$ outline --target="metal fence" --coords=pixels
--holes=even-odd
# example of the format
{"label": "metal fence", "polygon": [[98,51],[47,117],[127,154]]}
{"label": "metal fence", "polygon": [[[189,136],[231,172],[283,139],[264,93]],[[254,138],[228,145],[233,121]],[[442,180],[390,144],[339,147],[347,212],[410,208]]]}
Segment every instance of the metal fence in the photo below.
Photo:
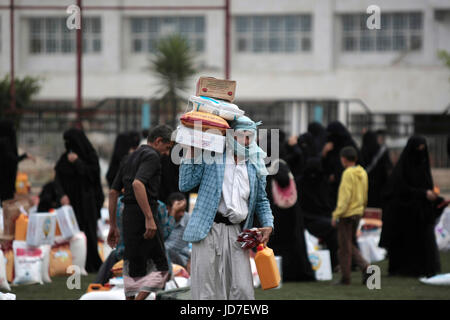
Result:
{"label": "metal fence", "polygon": [[[21,111],[20,126],[18,130],[18,145],[33,154],[52,162],[56,161],[60,154],[64,151],[63,132],[68,129],[74,127],[77,119],[77,112],[73,108],[72,103],[41,101],[36,101],[28,109]],[[108,159],[111,154],[115,138],[118,133],[131,130],[141,131],[141,111],[142,99],[120,99],[106,99],[101,101],[94,106],[83,108],[80,113],[80,117],[83,129],[86,133],[101,157]]]}

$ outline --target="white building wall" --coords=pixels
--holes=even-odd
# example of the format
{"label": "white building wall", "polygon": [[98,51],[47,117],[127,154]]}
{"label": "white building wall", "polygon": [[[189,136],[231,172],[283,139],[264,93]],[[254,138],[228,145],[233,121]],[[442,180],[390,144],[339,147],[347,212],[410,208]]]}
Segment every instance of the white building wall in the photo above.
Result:
{"label": "white building wall", "polygon": [[[443,21],[437,21],[434,16],[434,9],[450,9],[450,0],[377,0],[382,12],[411,11],[418,10],[424,13],[423,44],[421,50],[401,56],[398,52],[374,53],[345,53],[340,50],[339,15],[343,13],[364,12],[374,2],[370,0],[306,0],[302,1],[280,0],[231,0],[232,17],[239,15],[266,15],[300,13],[312,13],[312,51],[292,54],[239,54],[235,48],[233,18],[231,29],[231,67],[231,77],[238,82],[236,98],[238,102],[266,100],[327,99],[341,99],[354,98],[363,100],[373,112],[402,113],[439,113],[449,104],[450,98],[449,70],[443,67],[436,54],[439,49],[450,50],[450,16]],[[102,16],[102,50],[100,54],[84,54],[83,59],[83,94],[85,100],[100,99],[107,97],[152,97],[158,89],[157,79],[146,70],[149,55],[131,54],[129,18],[133,16],[168,15],[204,15],[206,19],[205,53],[196,59],[202,68],[198,75],[224,76],[224,13],[220,11],[202,11],[84,10],[84,16]],[[43,78],[43,87],[37,98],[44,99],[75,99],[75,55],[34,56],[29,54],[27,18],[34,16],[64,16],[66,12],[56,11],[16,10],[16,72],[17,76],[36,75]],[[106,3],[100,0],[85,0],[84,5],[113,6],[125,5],[140,6],[153,5],[157,6],[186,5],[186,1],[176,0],[110,0]],[[9,10],[0,10],[2,27],[1,32],[2,49],[0,53],[0,76],[9,72]],[[220,0],[190,0],[188,5],[221,6],[224,2]],[[41,0],[38,4],[53,5],[68,5],[74,2],[69,0]],[[25,0],[16,0],[16,5],[37,5],[37,1]],[[190,92],[194,92],[195,76],[192,80]],[[0,0],[0,5],[9,5],[9,0]],[[299,116],[305,112],[301,110],[294,114]]]}

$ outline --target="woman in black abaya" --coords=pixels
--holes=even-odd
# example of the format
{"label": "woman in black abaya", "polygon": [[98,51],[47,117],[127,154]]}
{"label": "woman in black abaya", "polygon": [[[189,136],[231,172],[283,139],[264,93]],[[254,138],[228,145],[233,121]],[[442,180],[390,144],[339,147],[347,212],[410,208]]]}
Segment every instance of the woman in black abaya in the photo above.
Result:
{"label": "woman in black abaya", "polygon": [[413,136],[409,140],[398,161],[389,180],[385,199],[386,204],[383,210],[383,225],[380,242],[380,246],[387,249],[389,258],[389,274],[393,275],[418,276],[432,276],[440,272],[440,259],[435,237],[434,229],[436,220],[444,209],[437,209],[437,205],[443,200],[433,192],[433,182],[431,173],[426,139],[420,136]]}
{"label": "woman in black abaya", "polygon": [[55,169],[56,173],[55,182],[60,190],[59,193],[68,197],[73,208],[80,228],[86,234],[87,240],[87,251],[86,270],[89,272],[97,272],[102,262],[98,254],[97,241],[97,221],[100,216],[100,210],[104,200],[104,196],[101,188],[99,160],[95,150],[82,130],[76,129],[69,129],[64,134],[66,152],[62,154],[56,165]]}
{"label": "woman in black abaya", "polygon": [[321,166],[321,162],[320,158],[310,158],[307,162],[302,177],[296,180],[299,197],[299,203],[306,229],[314,236],[323,240],[330,253],[332,268],[334,269],[338,266],[337,249],[338,251],[337,230],[331,224],[331,214],[334,209],[329,200],[329,187],[324,173]]}
{"label": "woman in black abaya", "polygon": [[282,271],[283,281],[315,281],[315,276],[308,258],[304,234],[304,229],[303,220],[297,200],[297,192],[293,176],[286,162],[282,160],[279,163],[279,169],[277,174],[268,176],[266,189],[274,218],[274,229],[278,231],[272,235],[269,241],[268,246],[274,250],[275,255],[282,257]]}
{"label": "woman in black abaya", "polygon": [[368,175],[369,186],[368,193],[368,203],[366,207],[381,208],[382,202],[381,193],[387,182],[389,175],[392,170],[392,165],[387,148],[384,145],[380,146],[378,142],[377,135],[371,131],[367,131],[363,136],[362,142],[361,155],[362,156],[361,163]]}
{"label": "woman in black abaya", "polygon": [[122,160],[126,155],[130,153],[130,150],[136,149],[139,145],[140,141],[140,137],[139,133],[135,131],[130,131],[132,132],[127,132],[121,133],[117,136],[115,141],[114,148],[110,163],[106,176],[107,181],[110,188],[118,171]]}
{"label": "woman in black abaya", "polygon": [[28,158],[31,159],[35,159],[26,153],[20,156],[18,155],[17,148],[16,131],[15,131],[13,122],[8,120],[0,120],[0,202],[14,198],[16,177],[17,175],[18,163],[23,160]]}
{"label": "woman in black abaya", "polygon": [[308,126],[308,132],[313,136],[316,154],[316,155],[320,155],[321,152],[326,142],[327,137],[327,133],[325,129],[321,123],[317,122],[310,122]]}
{"label": "woman in black abaya", "polygon": [[307,132],[305,133],[300,135],[298,139],[298,144],[300,148],[302,151],[303,156],[303,160],[302,171],[304,170],[304,167],[306,163],[309,159],[317,156],[317,151],[316,146],[313,135],[311,133]]}
{"label": "woman in black abaya", "polygon": [[[344,170],[340,160],[340,153],[341,149],[347,146],[351,146],[358,150],[359,150],[355,142],[352,138],[350,133],[344,125],[338,121],[332,121],[327,127],[327,141],[322,150],[323,164],[323,169],[328,178],[330,189],[330,200],[332,205],[336,207],[337,195],[342,174]],[[361,158],[358,151],[358,164]]]}

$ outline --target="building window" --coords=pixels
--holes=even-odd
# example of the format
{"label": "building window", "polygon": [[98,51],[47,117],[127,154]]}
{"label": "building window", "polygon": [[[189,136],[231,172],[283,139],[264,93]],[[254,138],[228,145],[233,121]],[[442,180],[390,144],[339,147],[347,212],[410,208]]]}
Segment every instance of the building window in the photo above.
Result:
{"label": "building window", "polygon": [[[53,17],[46,17],[42,18],[29,18],[29,32],[30,36],[29,43],[29,50],[31,54],[67,54],[76,52],[76,30],[71,30],[67,28],[66,23],[67,18]],[[100,53],[102,48],[101,33],[102,29],[100,17],[86,17],[82,19],[83,53]]]}
{"label": "building window", "polygon": [[238,52],[251,52],[280,53],[299,52],[301,51],[308,52],[312,50],[312,16],[307,13],[302,15],[270,16],[238,16],[235,20],[235,25],[236,47]]}
{"label": "building window", "polygon": [[381,29],[377,30],[371,30],[367,28],[366,24],[369,14],[347,14],[341,15],[341,21],[342,39],[341,41],[342,51],[349,52],[397,51],[412,50],[420,50],[422,46],[423,28],[422,13],[418,12],[412,12],[408,13],[381,13]]}
{"label": "building window", "polygon": [[144,18],[136,17],[130,19],[131,29],[131,51],[135,53],[141,53],[146,52],[155,53],[157,48],[158,41],[173,34],[179,34],[186,38],[191,49],[195,52],[200,53],[205,51],[205,18],[200,16],[184,17],[186,16],[178,16],[174,17],[148,17]]}

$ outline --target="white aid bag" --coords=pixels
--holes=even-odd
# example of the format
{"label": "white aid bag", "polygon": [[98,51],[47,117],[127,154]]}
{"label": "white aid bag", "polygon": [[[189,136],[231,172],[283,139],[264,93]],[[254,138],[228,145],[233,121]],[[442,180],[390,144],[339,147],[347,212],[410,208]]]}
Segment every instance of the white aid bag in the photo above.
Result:
{"label": "white aid bag", "polygon": [[55,239],[56,221],[56,216],[51,213],[33,213],[29,215],[29,219],[27,231],[26,241],[29,246],[37,247],[41,245],[53,245]]}
{"label": "white aid bag", "polygon": [[68,239],[72,238],[76,234],[80,232],[80,230],[76,218],[75,214],[72,207],[68,205],[66,205],[56,209],[56,216],[59,227],[62,235],[64,239]]}
{"label": "white aid bag", "polygon": [[77,234],[70,239],[70,249],[72,256],[72,264],[77,266],[79,267],[81,271],[81,275],[86,275],[88,274],[85,269],[85,266],[87,254],[87,240],[85,234],[82,232],[78,232]]}
{"label": "white aid bag", "polygon": [[42,272],[42,279],[44,283],[51,283],[52,281],[49,274],[50,258],[51,245],[42,245],[40,247],[43,253]]}
{"label": "white aid bag", "polygon": [[440,218],[438,223],[435,227],[435,235],[438,248],[441,251],[449,251],[450,249],[450,208],[446,208]]}
{"label": "white aid bag", "polygon": [[13,241],[14,261],[14,269],[15,275],[13,285],[32,284],[38,283],[43,285],[42,274],[43,253],[41,248],[28,246],[25,241]]}
{"label": "white aid bag", "polygon": [[308,257],[312,267],[315,273],[316,280],[323,281],[332,280],[332,276],[331,263],[330,254],[329,250],[316,250],[318,251],[309,252]]}

